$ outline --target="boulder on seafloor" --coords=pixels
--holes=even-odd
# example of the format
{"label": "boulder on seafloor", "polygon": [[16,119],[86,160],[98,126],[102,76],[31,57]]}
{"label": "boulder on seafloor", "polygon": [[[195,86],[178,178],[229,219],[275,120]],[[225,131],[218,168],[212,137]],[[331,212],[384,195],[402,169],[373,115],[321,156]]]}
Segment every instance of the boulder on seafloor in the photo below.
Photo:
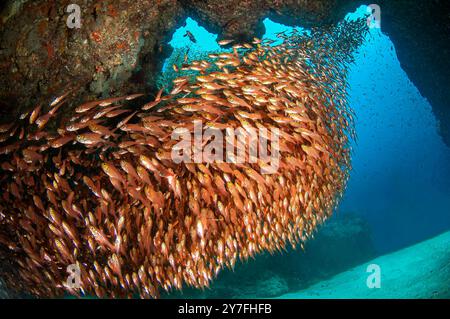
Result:
{"label": "boulder on seafloor", "polygon": [[272,298],[293,291],[297,291],[371,259],[377,255],[373,245],[369,226],[362,218],[352,214],[338,214],[325,223],[315,234],[315,238],[308,241],[305,246],[305,250],[288,248],[286,252],[271,255],[266,253],[248,261],[237,264],[234,270],[225,270],[219,273],[218,277],[212,282],[210,289],[203,290],[187,289],[169,294],[162,297],[177,298]]}

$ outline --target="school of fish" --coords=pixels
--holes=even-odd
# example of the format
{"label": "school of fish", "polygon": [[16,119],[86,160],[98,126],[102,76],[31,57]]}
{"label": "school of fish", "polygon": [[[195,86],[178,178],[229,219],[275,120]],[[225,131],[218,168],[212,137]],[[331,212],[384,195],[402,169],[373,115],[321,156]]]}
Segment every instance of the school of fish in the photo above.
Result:
{"label": "school of fish", "polygon": [[[150,102],[137,106],[132,102],[142,94],[88,101],[71,109],[67,107],[70,91],[21,115],[17,121],[0,125],[0,274],[9,290],[36,297],[60,297],[68,294],[79,296],[157,298],[162,290],[182,289],[184,285],[200,288],[207,287],[222,268],[233,267],[237,261],[265,252],[281,251],[288,245],[301,246],[332,213],[344,191],[349,176],[351,151],[350,142],[354,136],[352,112],[347,103],[346,71],[354,50],[362,43],[367,29],[363,20],[343,22],[335,26],[313,30],[310,34],[297,31],[278,34],[279,45],[268,39],[233,44],[232,39],[219,42],[232,48],[227,51],[210,54],[208,61],[192,61],[172,67],[180,74],[173,82],[167,95],[162,88]],[[267,163],[174,163],[170,154],[176,141],[171,139],[172,131],[183,128],[193,133],[193,120],[200,120],[209,127],[221,130],[231,127],[279,129],[280,166],[275,174],[261,174],[261,168]],[[80,271],[80,287],[67,285],[68,265],[76,265]]]}

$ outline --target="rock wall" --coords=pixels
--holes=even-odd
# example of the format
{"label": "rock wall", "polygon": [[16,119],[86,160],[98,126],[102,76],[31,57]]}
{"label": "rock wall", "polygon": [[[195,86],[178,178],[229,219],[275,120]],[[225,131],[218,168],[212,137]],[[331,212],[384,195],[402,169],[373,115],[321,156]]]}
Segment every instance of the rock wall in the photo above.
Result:
{"label": "rock wall", "polygon": [[[28,107],[36,103],[36,97],[43,96],[48,97],[66,88],[74,88],[80,84],[82,90],[92,96],[117,94],[151,88],[156,74],[164,58],[170,54],[170,47],[165,45],[173,32],[183,21],[182,9],[176,0],[149,1],[145,0],[129,1],[94,1],[90,0],[78,1],[71,0],[51,1],[45,0],[31,1],[21,0],[20,3],[13,1],[5,7],[1,16],[0,57],[0,103],[1,110],[5,113],[17,111],[17,106]],[[81,28],[68,28],[66,24],[69,13],[65,12],[70,3],[80,4],[81,12]]]}
{"label": "rock wall", "polygon": [[431,104],[439,125],[438,130],[445,143],[450,147],[450,1],[446,0],[423,1],[405,0],[380,0],[382,19],[382,31],[389,36],[395,46],[400,63],[405,72],[421,93]]}

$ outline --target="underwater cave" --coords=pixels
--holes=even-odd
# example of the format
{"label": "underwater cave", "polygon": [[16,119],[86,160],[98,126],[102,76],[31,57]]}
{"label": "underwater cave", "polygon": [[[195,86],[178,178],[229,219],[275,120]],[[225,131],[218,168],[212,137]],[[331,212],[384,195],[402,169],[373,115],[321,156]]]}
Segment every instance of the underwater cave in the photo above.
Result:
{"label": "underwater cave", "polygon": [[[450,298],[450,166],[448,89],[448,40],[442,39],[449,4],[438,1],[413,7],[405,1],[392,2],[380,1],[381,27],[363,31],[342,21],[365,21],[369,11],[362,1],[352,1],[345,5],[323,1],[316,7],[302,7],[289,1],[266,1],[258,7],[252,0],[237,6],[233,1],[171,1],[120,3],[109,1],[81,6],[82,28],[66,29],[67,3],[9,1],[2,9],[0,29],[1,101],[0,184],[3,194],[0,203],[0,297],[11,298],[58,296],[104,297],[221,298]],[[257,166],[232,166],[231,170],[195,163],[181,168],[168,163],[170,151],[159,144],[171,144],[169,128],[206,112],[204,119],[212,128],[270,123],[293,137],[305,127],[297,123],[285,131],[288,115],[277,117],[280,100],[285,108],[303,107],[304,121],[312,132],[338,142],[314,150],[315,139],[307,133],[282,149],[282,156],[302,160],[286,162],[295,168],[282,166],[281,180],[248,173]],[[305,70],[295,81],[309,88],[305,96],[291,88],[280,74],[278,57],[271,53],[282,47],[285,64]],[[285,202],[293,198],[283,178],[300,194],[309,183],[315,191],[299,199],[307,217],[299,223]],[[82,264],[82,290],[62,284],[65,264]],[[369,289],[365,286],[368,264],[381,265],[383,289]],[[262,217],[275,218],[283,216],[270,231],[258,229]],[[319,70],[335,67],[344,69],[339,76],[318,79]],[[334,107],[333,96],[342,94],[332,83],[345,85],[342,105]],[[254,80],[260,66],[278,80]],[[41,274],[26,275],[26,268],[40,269],[48,263],[55,264]],[[208,185],[215,185],[218,172],[226,182],[212,193]],[[197,184],[211,195],[200,192],[199,208],[190,201],[197,198]],[[250,204],[252,186],[263,194],[254,195],[261,204]],[[288,64],[293,49],[300,51],[297,64]],[[400,10],[407,10],[413,18],[393,19]],[[252,64],[252,49],[260,55],[261,65]],[[324,196],[318,181],[334,189]],[[299,239],[288,237],[294,227],[300,230]],[[221,203],[243,215],[221,211]],[[247,77],[252,80],[240,87],[234,81]],[[48,146],[32,144],[47,138]],[[355,44],[349,34],[348,28],[354,28]],[[325,115],[315,110],[315,103],[323,108]],[[335,152],[336,164],[326,154]],[[419,288],[411,282],[426,281]],[[273,196],[271,205],[263,196]],[[427,277],[424,272],[434,272],[435,276]],[[61,165],[67,159],[73,166]],[[328,53],[319,48],[328,45]]]}

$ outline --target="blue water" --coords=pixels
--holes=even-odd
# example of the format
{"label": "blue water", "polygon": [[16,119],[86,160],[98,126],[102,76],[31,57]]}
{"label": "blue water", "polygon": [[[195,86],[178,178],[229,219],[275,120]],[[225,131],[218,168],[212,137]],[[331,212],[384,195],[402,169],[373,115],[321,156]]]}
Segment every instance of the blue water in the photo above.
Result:
{"label": "blue water", "polygon": [[[356,60],[349,70],[350,104],[357,114],[356,130],[358,137],[357,143],[353,146],[353,168],[347,190],[337,213],[352,212],[365,218],[371,226],[374,244],[381,254],[413,244],[450,229],[450,150],[442,141],[438,133],[437,124],[430,105],[411,82],[399,64],[394,46],[388,37],[382,33],[382,29],[372,29],[365,42],[356,55]],[[170,43],[175,48],[191,47],[191,50],[205,51],[218,50],[217,36],[208,32],[193,19],[188,18],[185,26],[176,31]],[[293,28],[265,19],[266,37],[274,38],[276,33]],[[346,17],[351,19],[365,13],[367,8],[363,5],[354,13]],[[187,38],[183,36],[188,29],[196,38],[198,43],[194,44]]]}
{"label": "blue water", "polygon": [[376,246],[382,251],[388,251],[423,240],[440,232],[450,229],[450,150],[438,135],[437,124],[430,105],[427,100],[423,98],[402,69],[396,56],[395,48],[389,38],[378,31],[373,31],[371,39],[363,46],[357,55],[355,65],[351,67],[349,79],[350,87],[350,104],[357,114],[356,130],[358,135],[358,142],[354,149],[353,160],[353,169],[345,198],[340,207],[341,210],[349,210],[362,215],[369,221],[372,227]]}

